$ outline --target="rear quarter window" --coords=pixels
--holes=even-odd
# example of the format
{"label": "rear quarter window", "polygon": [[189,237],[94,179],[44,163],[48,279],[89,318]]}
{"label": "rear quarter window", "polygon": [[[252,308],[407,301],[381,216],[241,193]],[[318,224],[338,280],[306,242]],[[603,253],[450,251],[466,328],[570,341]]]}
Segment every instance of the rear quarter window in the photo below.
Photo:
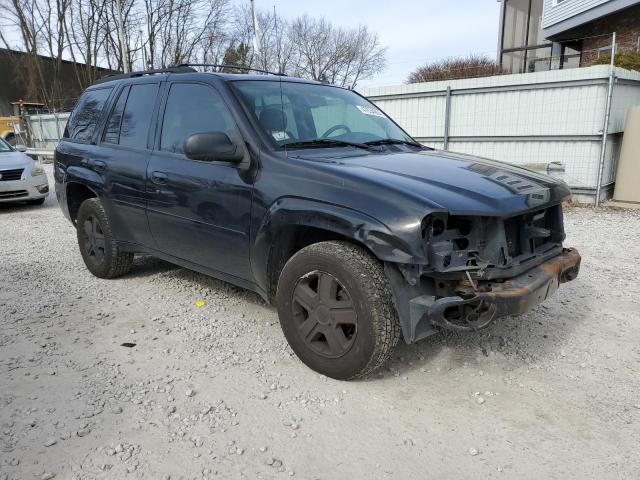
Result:
{"label": "rear quarter window", "polygon": [[86,91],[80,98],[69,119],[64,133],[64,137],[82,143],[90,143],[96,128],[99,122],[107,100],[113,88],[109,87],[107,88],[95,89]]}

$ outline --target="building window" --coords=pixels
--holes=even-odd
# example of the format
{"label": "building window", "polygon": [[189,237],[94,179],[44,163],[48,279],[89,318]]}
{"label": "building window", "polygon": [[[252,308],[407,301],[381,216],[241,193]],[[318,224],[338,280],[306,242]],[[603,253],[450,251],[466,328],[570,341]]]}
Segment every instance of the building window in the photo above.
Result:
{"label": "building window", "polygon": [[505,4],[502,49],[509,49],[522,47],[526,45],[526,39],[530,0],[506,0]]}
{"label": "building window", "polygon": [[[563,57],[558,58],[557,53],[552,54],[552,42],[545,40],[542,28],[542,21],[544,0],[504,0],[503,10],[500,60],[503,68],[512,73],[522,73],[548,70],[552,68],[565,68],[576,63],[575,55],[565,61]],[[579,55],[577,63],[579,64]]]}

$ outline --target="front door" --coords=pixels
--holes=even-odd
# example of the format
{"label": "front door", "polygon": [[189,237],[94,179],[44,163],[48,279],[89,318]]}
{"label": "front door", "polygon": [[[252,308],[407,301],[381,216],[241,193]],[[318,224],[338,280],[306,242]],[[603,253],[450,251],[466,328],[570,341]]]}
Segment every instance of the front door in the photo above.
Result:
{"label": "front door", "polygon": [[252,184],[243,175],[236,165],[222,162],[208,162],[188,159],[183,152],[184,141],[192,134],[210,132],[223,132],[245,148],[234,120],[219,93],[211,85],[186,82],[173,82],[169,87],[160,126],[159,139],[148,166],[147,175],[148,221],[157,249],[164,253],[228,275],[250,280],[249,243],[250,213],[252,196]]}

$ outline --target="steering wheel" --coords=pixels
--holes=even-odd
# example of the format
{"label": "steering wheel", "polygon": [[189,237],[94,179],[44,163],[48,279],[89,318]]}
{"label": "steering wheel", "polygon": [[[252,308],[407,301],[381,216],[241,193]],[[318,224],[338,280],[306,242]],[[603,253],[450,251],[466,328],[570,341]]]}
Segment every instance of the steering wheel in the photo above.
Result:
{"label": "steering wheel", "polygon": [[348,126],[341,124],[334,126],[330,128],[323,134],[321,136],[322,139],[328,138],[330,134],[334,133],[336,131],[341,129],[346,131],[346,133],[352,133],[351,129]]}

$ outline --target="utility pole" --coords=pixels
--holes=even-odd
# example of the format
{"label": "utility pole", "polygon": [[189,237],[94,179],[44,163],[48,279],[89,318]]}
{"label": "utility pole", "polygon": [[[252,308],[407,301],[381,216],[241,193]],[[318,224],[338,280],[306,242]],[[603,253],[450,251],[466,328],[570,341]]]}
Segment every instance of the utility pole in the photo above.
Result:
{"label": "utility pole", "polygon": [[142,51],[143,67],[142,69],[145,70],[149,68],[147,64],[147,60],[146,51],[144,44],[143,37],[143,31],[139,29],[140,43]]}
{"label": "utility pole", "polygon": [[261,46],[259,36],[258,24],[255,7],[254,0],[250,0],[253,23],[254,36],[254,40],[253,42],[255,51],[259,54],[261,50]]}
{"label": "utility pole", "polygon": [[124,73],[129,73],[129,69],[127,55],[127,48],[125,44],[125,39],[123,23],[122,12],[121,0],[116,0],[116,4],[118,25],[118,33],[120,42],[123,70]]}
{"label": "utility pole", "polygon": [[280,38],[278,32],[278,21],[276,9],[275,4],[273,7],[274,21],[276,41],[276,47],[278,67],[278,73],[282,74],[283,73],[281,57],[281,45]]}

